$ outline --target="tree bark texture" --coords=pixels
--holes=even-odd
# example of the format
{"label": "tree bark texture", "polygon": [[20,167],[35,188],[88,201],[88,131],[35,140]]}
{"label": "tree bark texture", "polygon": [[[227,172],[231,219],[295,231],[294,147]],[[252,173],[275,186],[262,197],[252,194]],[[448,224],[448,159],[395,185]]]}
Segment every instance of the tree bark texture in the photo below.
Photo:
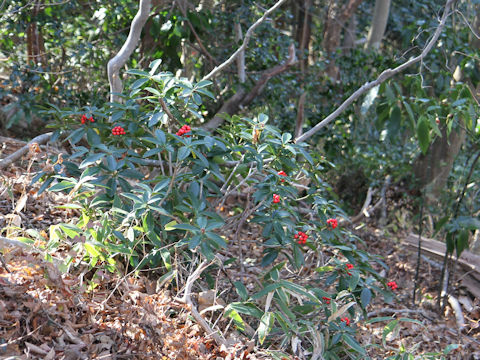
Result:
{"label": "tree bark texture", "polygon": [[414,172],[422,187],[425,187],[427,201],[434,203],[438,198],[442,189],[444,188],[446,184],[455,159],[465,139],[466,135],[463,124],[456,129],[452,129],[451,133],[447,136],[445,125],[441,128],[442,136],[435,139],[428,150],[426,155],[421,154],[416,160],[414,166]]}
{"label": "tree bark texture", "polygon": [[40,11],[41,5],[44,0],[39,0],[34,3],[31,15],[31,21],[26,30],[27,42],[27,54],[29,60],[36,64],[45,65],[46,63],[46,56],[45,52],[43,36],[41,30],[37,25],[36,19]]}
{"label": "tree bark texture", "polygon": [[371,27],[369,31],[367,39],[366,48],[369,49],[378,50],[385,32],[388,19],[389,15],[390,5],[391,0],[376,0],[375,3],[374,12]]}
{"label": "tree bark texture", "polygon": [[339,68],[336,66],[334,53],[340,45],[341,37],[341,32],[349,18],[352,16],[360,4],[364,0],[350,0],[343,6],[336,0],[330,0],[327,12],[323,41],[324,49],[327,55],[328,62],[326,71],[328,76],[334,80],[339,80]]}
{"label": "tree bark texture", "polygon": [[150,14],[151,0],[140,0],[139,5],[139,9],[132,22],[129,34],[124,44],[117,54],[107,63],[107,71],[110,87],[110,102],[117,102],[122,98],[114,93],[122,93],[123,87],[119,72],[120,68],[124,66],[130,56],[136,48],[140,39],[141,32]]}

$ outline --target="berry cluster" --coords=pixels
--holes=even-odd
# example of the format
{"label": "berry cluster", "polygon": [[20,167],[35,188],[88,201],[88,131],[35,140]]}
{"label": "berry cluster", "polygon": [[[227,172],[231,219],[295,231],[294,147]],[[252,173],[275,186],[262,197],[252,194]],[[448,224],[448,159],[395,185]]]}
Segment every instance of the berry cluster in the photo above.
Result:
{"label": "berry cluster", "polygon": [[330,304],[331,298],[325,297],[326,296],[322,297],[322,300],[325,301],[326,304]]}
{"label": "berry cluster", "polygon": [[391,281],[387,283],[387,287],[388,286],[390,287],[392,291],[397,289],[398,287],[397,283],[395,281]]}
{"label": "berry cluster", "polygon": [[93,117],[92,116],[89,118],[87,118],[87,117],[84,113],[81,118],[81,124],[84,124],[88,122],[86,121],[89,121],[93,123],[94,121]]}
{"label": "berry cluster", "polygon": [[277,194],[273,194],[273,203],[279,203],[280,201],[280,196]]}
{"label": "berry cluster", "polygon": [[[176,134],[177,136],[181,136],[191,131],[191,127],[187,125],[182,126],[179,130],[178,130]],[[192,135],[186,135],[186,137],[190,137]]]}
{"label": "berry cluster", "polygon": [[342,318],[340,319],[341,321],[346,323],[347,326],[351,325],[350,324],[350,319],[347,317]]}
{"label": "berry cluster", "polygon": [[308,235],[301,231],[298,232],[298,233],[294,235],[294,238],[298,240],[296,241],[300,244],[305,244],[308,238]]}
{"label": "berry cluster", "polygon": [[[284,176],[284,177],[288,176],[283,170],[281,172],[280,170],[277,174],[280,176]],[[285,179],[282,179],[279,181],[284,182],[285,182]]]}
{"label": "berry cluster", "polygon": [[347,263],[346,265],[347,271],[347,273],[349,276],[353,276],[352,275],[348,270],[350,270],[354,268],[354,265],[349,263]]}
{"label": "berry cluster", "polygon": [[331,225],[332,229],[335,229],[338,225],[338,221],[336,219],[332,218],[330,220],[329,218],[326,222]]}
{"label": "berry cluster", "polygon": [[126,133],[123,127],[119,126],[115,126],[112,130],[112,134],[115,135],[125,135]]}

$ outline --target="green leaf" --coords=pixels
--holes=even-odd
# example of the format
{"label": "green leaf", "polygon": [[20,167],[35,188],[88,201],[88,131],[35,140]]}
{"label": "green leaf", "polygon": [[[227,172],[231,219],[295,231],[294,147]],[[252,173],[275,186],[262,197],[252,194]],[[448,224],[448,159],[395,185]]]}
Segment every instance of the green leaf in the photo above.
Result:
{"label": "green leaf", "polygon": [[418,123],[417,130],[417,134],[420,148],[424,156],[427,152],[430,144],[429,127],[427,120],[424,119],[426,118],[421,118]]}
{"label": "green leaf", "polygon": [[257,330],[258,331],[258,335],[259,343],[262,345],[266,338],[266,337],[271,331],[273,327],[274,321],[274,317],[272,313],[268,312],[263,315],[261,319],[260,324]]}
{"label": "green leaf", "polygon": [[202,88],[208,86],[212,84],[212,82],[208,80],[203,80],[199,82],[195,85],[195,88],[200,89],[198,88]]}
{"label": "green leaf", "polygon": [[398,324],[399,320],[394,320],[392,321],[386,325],[382,333],[382,342],[385,348],[386,345],[386,339],[387,335],[391,333],[395,329]]}
{"label": "green leaf", "polygon": [[140,87],[144,84],[149,81],[149,78],[139,78],[141,79],[137,79],[130,87],[131,90],[136,89]]}
{"label": "green leaf", "polygon": [[457,257],[461,257],[460,256],[463,251],[464,250],[468,248],[469,244],[468,245],[469,235],[469,230],[464,229],[457,236],[455,245]]}
{"label": "green leaf", "polygon": [[228,308],[228,306],[225,312],[225,316],[232,319],[235,324],[240,331],[245,331],[245,323],[237,311],[232,308]]}
{"label": "green leaf", "polygon": [[245,286],[242,282],[238,281],[236,281],[235,280],[234,285],[238,294],[243,301],[246,301],[248,298],[248,292]]}
{"label": "green leaf", "polygon": [[79,168],[81,169],[89,166],[90,165],[95,163],[99,160],[106,156],[106,154],[104,153],[96,153],[98,154],[93,154],[89,156],[80,164]]}
{"label": "green leaf", "polygon": [[372,296],[371,290],[368,288],[363,288],[363,289],[360,295],[361,305],[362,303],[363,308],[366,308],[369,304],[371,300]]}
{"label": "green leaf", "polygon": [[366,355],[365,349],[363,349],[360,345],[353,337],[348,334],[344,333],[342,336],[343,339],[346,344],[351,348],[359,353],[363,355]]}
{"label": "green leaf", "polygon": [[149,66],[151,70],[149,71],[149,75],[154,75],[158,68],[161,64],[162,63],[162,59],[157,59],[153,61],[152,61]]}
{"label": "green leaf", "polygon": [[200,230],[196,227],[189,224],[183,223],[182,224],[178,224],[171,226],[171,228],[179,230],[194,231],[198,231]]}
{"label": "green leaf", "polygon": [[85,243],[84,246],[85,249],[89,255],[93,258],[97,258],[101,255],[100,254],[97,250],[95,246],[89,243]]}
{"label": "green leaf", "polygon": [[168,223],[164,226],[164,230],[166,231],[170,231],[175,230],[175,227],[174,226],[178,223],[175,221],[175,220]]}
{"label": "green leaf", "polygon": [[254,304],[250,302],[246,303],[238,302],[233,302],[227,306],[227,309],[231,308],[235,310],[239,313],[245,314],[253,317],[259,319],[263,316],[264,313]]}

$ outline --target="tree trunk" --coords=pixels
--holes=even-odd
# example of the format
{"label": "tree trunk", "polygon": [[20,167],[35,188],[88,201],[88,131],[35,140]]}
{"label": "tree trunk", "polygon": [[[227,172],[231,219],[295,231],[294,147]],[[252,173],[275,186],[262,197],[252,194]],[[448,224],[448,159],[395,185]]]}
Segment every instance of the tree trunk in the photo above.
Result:
{"label": "tree trunk", "polygon": [[335,60],[335,52],[340,45],[341,37],[341,32],[349,18],[351,18],[358,7],[363,0],[350,0],[341,8],[338,0],[330,0],[327,12],[327,17],[325,23],[323,42],[324,49],[327,55],[328,62],[326,70],[328,76],[334,80],[339,80],[339,69],[336,65]]}
{"label": "tree trunk", "polygon": [[345,32],[343,45],[344,53],[349,53],[351,49],[355,48],[356,35],[357,29],[357,20],[355,15],[354,13],[348,22],[348,25]]}
{"label": "tree trunk", "polygon": [[441,129],[442,133],[442,137],[437,138],[430,146],[426,155],[421,154],[416,160],[414,166],[414,172],[422,187],[426,188],[426,197],[428,202],[432,203],[436,202],[440,194],[441,190],[445,187],[455,159],[466,137],[464,127],[461,123],[457,130],[453,129],[448,137],[446,131],[445,125]]}
{"label": "tree trunk", "polygon": [[366,46],[367,49],[371,49],[378,50],[385,32],[386,27],[389,15],[390,4],[391,0],[376,0],[375,4],[374,11],[371,28],[368,34]]}

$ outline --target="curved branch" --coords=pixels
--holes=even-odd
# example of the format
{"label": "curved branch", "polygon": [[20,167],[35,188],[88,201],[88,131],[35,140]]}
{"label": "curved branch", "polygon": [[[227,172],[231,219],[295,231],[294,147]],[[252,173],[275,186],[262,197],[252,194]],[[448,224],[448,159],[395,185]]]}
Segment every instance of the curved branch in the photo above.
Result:
{"label": "curved branch", "polygon": [[108,62],[107,69],[108,78],[110,86],[110,102],[118,102],[121,97],[115,94],[122,92],[122,82],[119,75],[119,71],[122,66],[124,66],[130,56],[136,48],[141,34],[142,29],[146,22],[149,16],[151,4],[151,0],[140,0],[139,9],[132,22],[131,25],[129,34],[124,44],[117,54]]}
{"label": "curved branch", "polygon": [[404,63],[393,69],[388,69],[382,72],[376,80],[364,84],[342,103],[339,107],[311,129],[299,137],[295,139],[296,143],[302,142],[306,140],[339,116],[345,109],[361,96],[369,90],[379,85],[414,64],[424,59],[431,50],[445,27],[447,18],[450,14],[450,7],[455,0],[447,0],[441,20],[432,38],[420,54]]}
{"label": "curved branch", "polygon": [[224,114],[232,115],[236,113],[240,107],[249,105],[255,98],[259,96],[270,79],[282,73],[297,62],[297,59],[295,53],[295,47],[293,43],[289,46],[288,52],[289,56],[286,62],[264,71],[248,94],[242,87],[229,99],[225,102],[217,113],[206,123],[200,127],[206,130],[212,131],[222,124],[225,120]]}
{"label": "curved branch", "polygon": [[244,38],[242,45],[224,62],[218,66],[213,69],[210,73],[205,76],[202,80],[206,80],[210,79],[216,75],[232,63],[236,58],[240,54],[245,50],[252,35],[255,29],[272,13],[284,3],[287,1],[285,0],[279,0],[278,2],[264,13],[262,17],[257,20],[247,31]]}

